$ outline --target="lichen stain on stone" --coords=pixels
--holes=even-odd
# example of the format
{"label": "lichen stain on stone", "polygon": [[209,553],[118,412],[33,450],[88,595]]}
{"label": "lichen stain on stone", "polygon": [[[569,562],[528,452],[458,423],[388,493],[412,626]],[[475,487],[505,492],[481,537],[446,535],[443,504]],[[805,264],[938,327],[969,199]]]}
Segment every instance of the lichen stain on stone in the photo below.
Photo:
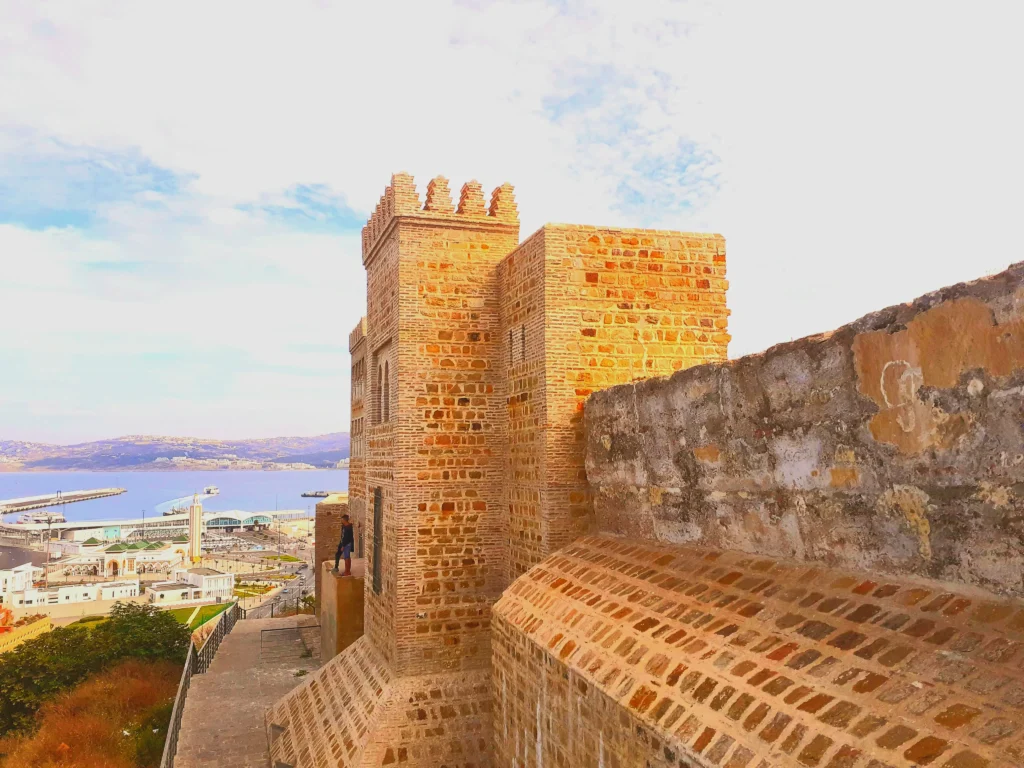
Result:
{"label": "lichen stain on stone", "polygon": [[932,551],[930,539],[931,527],[928,517],[930,502],[929,496],[922,490],[913,486],[905,485],[896,485],[884,493],[879,500],[879,505],[885,513],[902,515],[908,525],[918,538],[918,549],[921,556],[927,560],[932,560]]}
{"label": "lichen stain on stone", "polygon": [[612,442],[611,436],[607,434],[602,435],[600,440],[602,445],[606,451],[610,451]]}
{"label": "lichen stain on stone", "polygon": [[830,480],[831,487],[843,489],[856,487],[860,481],[860,473],[856,465],[856,453],[845,445],[838,445],[834,453],[834,466],[829,468]]}
{"label": "lichen stain on stone", "polygon": [[844,466],[830,467],[830,485],[835,488],[853,488],[859,483],[859,473],[856,467]]}
{"label": "lichen stain on stone", "polygon": [[975,494],[975,498],[986,503],[990,504],[997,509],[1002,509],[1010,506],[1013,499],[1011,489],[1007,487],[994,484],[986,481],[982,481],[977,492]]}
{"label": "lichen stain on stone", "polygon": [[662,503],[664,492],[663,488],[655,486],[648,487],[649,502],[653,505],[659,505]]}
{"label": "lichen stain on stone", "polygon": [[720,449],[715,444],[701,447],[694,448],[693,453],[696,459],[706,463],[718,463],[721,453]]}
{"label": "lichen stain on stone", "polygon": [[918,395],[921,386],[948,389],[956,387],[964,370],[982,369],[994,376],[1005,376],[1024,367],[1024,320],[1014,319],[997,326],[990,308],[979,299],[971,297],[946,302],[924,312],[909,321],[905,329],[894,333],[883,330],[859,334],[852,340],[859,391],[873,400],[880,410],[871,420],[870,429],[875,440],[895,445],[903,454],[915,454],[931,448],[948,449],[971,428],[970,419],[962,414],[950,414],[920,399]]}

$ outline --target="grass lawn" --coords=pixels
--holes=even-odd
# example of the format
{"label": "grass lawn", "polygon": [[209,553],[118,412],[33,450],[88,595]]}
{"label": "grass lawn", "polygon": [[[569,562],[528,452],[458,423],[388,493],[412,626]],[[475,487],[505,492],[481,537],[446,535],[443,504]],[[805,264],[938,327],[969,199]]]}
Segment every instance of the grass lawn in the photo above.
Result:
{"label": "grass lawn", "polygon": [[190,625],[190,629],[195,630],[227,609],[233,604],[228,602],[225,603],[203,606],[200,610],[197,616]]}
{"label": "grass lawn", "polygon": [[301,562],[301,559],[287,554],[280,555],[276,555],[268,556],[262,559],[272,560],[276,560],[286,562]]}
{"label": "grass lawn", "polygon": [[95,615],[91,616],[86,616],[72,624],[87,625],[94,625],[106,621],[108,617],[100,615]]}
{"label": "grass lawn", "polygon": [[170,610],[169,613],[180,623],[184,623],[188,620],[195,608],[194,606],[193,606]]}
{"label": "grass lawn", "polygon": [[272,587],[266,586],[253,587],[251,586],[241,586],[235,588],[233,592],[234,596],[242,598],[261,596],[272,590]]}

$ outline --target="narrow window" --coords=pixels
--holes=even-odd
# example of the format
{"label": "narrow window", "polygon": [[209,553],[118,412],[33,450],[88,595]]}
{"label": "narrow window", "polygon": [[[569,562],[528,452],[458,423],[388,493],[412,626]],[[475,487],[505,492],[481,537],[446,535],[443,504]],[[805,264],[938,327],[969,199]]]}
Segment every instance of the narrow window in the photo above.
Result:
{"label": "narrow window", "polygon": [[525,362],[526,358],[526,334],[525,325],[520,327],[521,347],[521,356],[520,358],[521,362]]}
{"label": "narrow window", "polygon": [[390,415],[390,385],[389,366],[388,362],[384,362],[383,385],[383,421],[388,423]]}
{"label": "narrow window", "polygon": [[383,523],[382,502],[382,489],[378,487],[374,489],[373,510],[373,555],[372,578],[372,586],[375,593],[379,594],[381,590],[381,553],[383,532],[382,527]]}
{"label": "narrow window", "polygon": [[378,401],[375,415],[377,423],[381,423],[385,420],[384,413],[384,370],[383,366],[378,366],[377,397]]}

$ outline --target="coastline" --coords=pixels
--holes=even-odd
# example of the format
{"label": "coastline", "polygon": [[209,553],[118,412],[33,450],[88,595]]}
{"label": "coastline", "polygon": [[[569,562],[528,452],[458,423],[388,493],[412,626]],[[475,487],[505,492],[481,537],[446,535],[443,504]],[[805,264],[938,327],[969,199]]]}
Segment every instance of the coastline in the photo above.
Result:
{"label": "coastline", "polygon": [[161,464],[136,465],[120,467],[91,468],[87,467],[26,467],[22,465],[10,465],[6,464],[0,464],[0,473],[37,473],[78,472],[87,473],[108,472],[112,473],[131,472],[162,472],[166,473],[183,472],[219,472],[262,471],[270,472],[285,471],[320,471],[345,470],[349,467],[317,467],[310,465],[290,465],[284,464],[279,467],[269,468],[265,466],[216,467],[198,466],[174,466],[166,467]]}

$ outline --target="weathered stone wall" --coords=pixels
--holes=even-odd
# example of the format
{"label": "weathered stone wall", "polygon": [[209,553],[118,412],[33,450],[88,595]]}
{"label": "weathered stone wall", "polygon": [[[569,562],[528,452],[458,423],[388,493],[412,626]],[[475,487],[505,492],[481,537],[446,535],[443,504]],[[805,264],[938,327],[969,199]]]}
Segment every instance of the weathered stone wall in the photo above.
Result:
{"label": "weathered stone wall", "polygon": [[595,393],[586,406],[587,472],[594,489],[599,529],[642,539],[725,548],[895,574],[917,575],[979,586],[1008,595],[1024,595],[1024,311],[1024,266],[1016,265],[1000,275],[946,289],[863,318],[832,333],[783,344],[757,355]]}
{"label": "weathered stone wall", "polygon": [[333,568],[333,561],[341,536],[341,515],[348,513],[348,504],[344,494],[333,494],[321,502],[317,503],[315,507],[314,540],[315,596],[318,615],[323,591],[322,572],[324,563],[329,563]]}

